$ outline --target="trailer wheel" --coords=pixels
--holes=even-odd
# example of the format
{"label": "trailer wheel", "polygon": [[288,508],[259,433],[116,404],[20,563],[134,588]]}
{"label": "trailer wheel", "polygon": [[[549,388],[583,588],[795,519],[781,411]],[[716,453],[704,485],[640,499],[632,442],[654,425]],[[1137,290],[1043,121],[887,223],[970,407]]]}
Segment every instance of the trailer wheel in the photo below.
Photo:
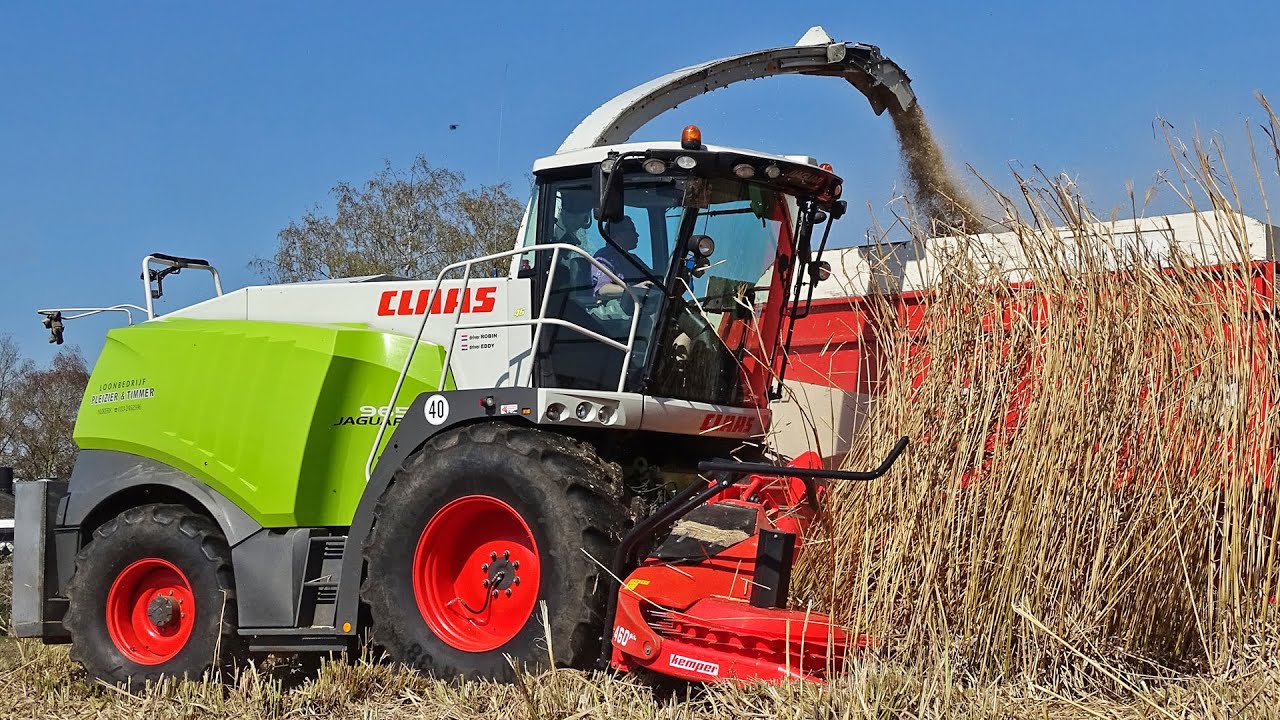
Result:
{"label": "trailer wheel", "polygon": [[211,520],[181,505],[153,504],[129,509],[103,524],[76,556],[75,568],[67,589],[70,605],[63,623],[72,637],[71,657],[82,664],[91,677],[136,689],[163,676],[198,678],[219,665],[219,658],[233,659],[241,647],[236,632],[236,609],[230,550],[218,527]]}
{"label": "trailer wheel", "polygon": [[[607,563],[627,521],[618,468],[601,461],[590,446],[564,436],[531,428],[488,423],[461,428],[436,437],[406,462],[378,504],[374,528],[365,544],[366,575],[361,594],[371,613],[373,638],[395,661],[435,676],[510,679],[514,673],[507,659],[535,669],[548,666],[550,651],[557,666],[588,667],[600,656],[607,591],[607,575],[597,562]],[[541,604],[546,603],[551,628],[543,628]]]}

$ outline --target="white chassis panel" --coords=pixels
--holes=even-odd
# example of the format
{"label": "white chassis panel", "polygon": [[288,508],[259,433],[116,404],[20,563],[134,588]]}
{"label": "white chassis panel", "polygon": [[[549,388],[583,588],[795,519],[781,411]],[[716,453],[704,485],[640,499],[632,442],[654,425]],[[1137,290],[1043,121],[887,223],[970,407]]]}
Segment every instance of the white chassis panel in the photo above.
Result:
{"label": "white chassis panel", "polygon": [[[168,314],[160,318],[228,319],[325,325],[354,323],[412,338],[426,310],[431,309],[422,340],[444,346],[453,341],[452,369],[458,389],[513,386],[529,361],[532,329],[527,326],[503,327],[453,332],[454,324],[527,320],[531,309],[529,280],[508,278],[472,279],[464,298],[460,280],[443,282],[438,299],[431,295],[436,281],[390,281],[339,283],[309,283],[248,287]],[[461,300],[461,313],[455,321]]]}

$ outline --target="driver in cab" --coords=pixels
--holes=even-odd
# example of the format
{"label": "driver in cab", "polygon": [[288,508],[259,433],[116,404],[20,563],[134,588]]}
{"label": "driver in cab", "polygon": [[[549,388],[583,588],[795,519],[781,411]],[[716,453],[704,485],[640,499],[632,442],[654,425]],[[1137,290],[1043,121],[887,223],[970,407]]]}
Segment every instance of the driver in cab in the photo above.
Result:
{"label": "driver in cab", "polygon": [[[595,259],[628,284],[640,288],[647,288],[652,286],[650,279],[654,274],[651,268],[632,252],[638,245],[639,235],[633,221],[627,216],[620,220],[607,223],[607,230],[613,243],[606,242],[605,246],[594,254]],[[593,266],[592,277],[596,295],[600,297],[618,296],[624,293],[625,289],[603,272]]]}

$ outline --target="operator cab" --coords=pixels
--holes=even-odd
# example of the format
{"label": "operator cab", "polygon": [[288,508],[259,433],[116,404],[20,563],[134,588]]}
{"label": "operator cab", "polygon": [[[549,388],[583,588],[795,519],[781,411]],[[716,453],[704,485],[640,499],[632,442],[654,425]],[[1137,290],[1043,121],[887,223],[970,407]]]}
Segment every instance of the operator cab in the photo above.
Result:
{"label": "operator cab", "polygon": [[[521,247],[562,245],[560,252],[532,251],[519,256],[514,274],[533,280],[532,296],[542,317],[564,322],[545,326],[536,345],[533,380],[538,387],[637,393],[664,398],[749,408],[766,408],[783,375],[786,316],[799,312],[802,298],[822,276],[821,252],[827,235],[814,248],[812,227],[842,215],[841,178],[811,160],[701,144],[701,131],[689,125],[680,141],[594,147],[560,154],[535,162],[536,187],[522,229]],[[612,339],[630,351],[601,342],[579,329]]]}

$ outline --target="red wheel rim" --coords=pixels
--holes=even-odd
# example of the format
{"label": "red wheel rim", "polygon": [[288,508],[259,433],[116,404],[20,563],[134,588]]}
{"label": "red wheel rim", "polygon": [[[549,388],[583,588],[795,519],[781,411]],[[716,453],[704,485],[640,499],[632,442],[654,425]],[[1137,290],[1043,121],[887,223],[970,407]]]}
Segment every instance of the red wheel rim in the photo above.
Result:
{"label": "red wheel rim", "polygon": [[106,600],[106,622],[109,635],[120,652],[133,662],[144,665],[157,665],[172,659],[185,647],[194,626],[196,609],[193,591],[185,575],[173,563],[157,558],[146,558],[130,564],[118,575],[108,592]]}
{"label": "red wheel rim", "polygon": [[413,559],[413,588],[419,611],[430,629],[449,646],[466,652],[485,652],[499,648],[515,637],[527,623],[536,605],[540,583],[540,564],[536,543],[528,525],[516,510],[498,498],[473,494],[449,502],[433,516],[421,534]]}

